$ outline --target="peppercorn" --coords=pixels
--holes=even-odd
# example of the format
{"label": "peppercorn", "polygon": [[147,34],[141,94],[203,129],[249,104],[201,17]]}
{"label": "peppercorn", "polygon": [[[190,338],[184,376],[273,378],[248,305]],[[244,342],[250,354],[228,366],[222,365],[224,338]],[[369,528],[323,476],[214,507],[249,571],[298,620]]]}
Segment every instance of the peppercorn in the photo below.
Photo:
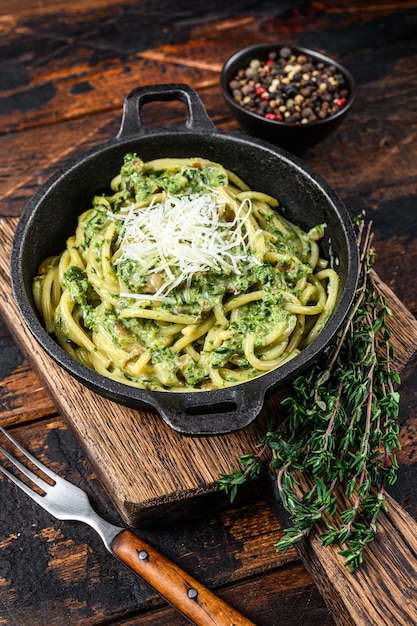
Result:
{"label": "peppercorn", "polygon": [[229,83],[229,87],[234,100],[248,110],[272,120],[290,123],[304,124],[318,120],[323,120],[335,114],[345,106],[349,95],[345,78],[335,65],[325,63],[305,54],[295,54],[289,46],[285,46],[278,50],[272,50],[265,59],[252,58],[246,68],[240,69]]}

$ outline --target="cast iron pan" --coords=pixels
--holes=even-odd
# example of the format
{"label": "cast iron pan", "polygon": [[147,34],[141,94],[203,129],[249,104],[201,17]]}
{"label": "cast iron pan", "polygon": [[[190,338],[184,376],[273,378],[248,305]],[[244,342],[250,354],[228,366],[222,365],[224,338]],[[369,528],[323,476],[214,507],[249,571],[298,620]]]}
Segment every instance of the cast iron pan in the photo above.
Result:
{"label": "cast iron pan", "polygon": [[[14,237],[11,255],[11,276],[14,295],[21,314],[30,331],[45,350],[58,364],[89,388],[107,398],[132,407],[156,410],[173,429],[187,435],[210,435],[234,431],[249,425],[260,412],[266,394],[274,391],[305,371],[332,340],[346,317],[357,287],[358,259],[356,240],[348,212],[335,191],[302,161],[276,147],[243,135],[222,133],[211,122],[197,93],[185,84],[165,84],[134,89],[125,99],[120,130],[111,141],[84,154],[58,172],[38,190],[25,207]],[[299,355],[280,368],[250,381],[224,389],[198,392],[161,392],[141,390],[107,379],[73,360],[45,330],[35,308],[31,290],[31,282],[40,262],[48,256],[57,254],[64,248],[67,237],[74,232],[79,214],[91,206],[92,196],[109,190],[109,181],[119,172],[125,152],[136,152],[144,161],[160,157],[188,157],[199,156],[219,162],[236,173],[253,188],[276,196],[286,208],[286,216],[306,230],[316,224],[326,222],[327,228],[322,253],[336,264],[341,280],[341,294],[335,311],[318,338]],[[182,101],[188,110],[185,124],[154,129],[146,128],[141,119],[143,105],[150,101]]]}

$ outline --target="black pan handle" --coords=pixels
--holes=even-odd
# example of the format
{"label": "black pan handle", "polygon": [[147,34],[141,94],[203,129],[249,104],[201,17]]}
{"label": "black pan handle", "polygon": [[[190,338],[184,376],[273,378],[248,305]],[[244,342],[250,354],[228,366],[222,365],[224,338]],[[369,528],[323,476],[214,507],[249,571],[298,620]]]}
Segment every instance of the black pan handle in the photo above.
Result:
{"label": "black pan handle", "polygon": [[[186,435],[212,435],[228,433],[241,429],[249,425],[258,415],[263,407],[265,392],[264,385],[260,385],[260,378],[238,385],[212,391],[208,394],[204,392],[178,393],[166,393],[158,394],[158,398],[154,404],[162,417],[172,429]],[[213,393],[212,403],[208,403],[207,397]]]}
{"label": "black pan handle", "polygon": [[210,119],[200,98],[196,91],[187,84],[180,84],[172,83],[139,87],[133,90],[126,96],[124,101],[121,125],[118,133],[115,139],[120,139],[131,136],[137,136],[144,135],[148,133],[154,133],[155,129],[149,129],[142,123],[141,110],[144,104],[156,101],[173,101],[177,100],[183,102],[186,106],[188,110],[188,118],[185,123],[185,129],[194,132],[218,132],[215,126]]}

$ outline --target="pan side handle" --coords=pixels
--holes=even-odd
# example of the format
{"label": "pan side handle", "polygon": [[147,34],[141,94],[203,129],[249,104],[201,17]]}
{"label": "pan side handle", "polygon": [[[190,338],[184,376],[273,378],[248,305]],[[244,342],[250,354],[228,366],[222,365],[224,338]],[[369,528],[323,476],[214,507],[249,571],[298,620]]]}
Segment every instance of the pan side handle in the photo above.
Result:
{"label": "pan side handle", "polygon": [[254,421],[263,407],[265,391],[258,381],[253,380],[253,384],[247,383],[230,387],[220,390],[209,392],[214,395],[212,403],[207,401],[207,394],[198,392],[186,394],[159,394],[156,409],[171,428],[185,435],[214,435],[228,433],[244,428]]}
{"label": "pan side handle", "polygon": [[155,85],[145,86],[134,89],[126,96],[124,101],[121,125],[118,133],[116,137],[117,140],[130,136],[137,136],[144,135],[155,130],[147,130],[142,121],[141,111],[144,104],[157,101],[173,101],[177,100],[182,102],[186,105],[188,112],[188,118],[185,123],[185,128],[193,132],[212,132],[217,130],[215,126],[210,119],[200,98],[196,91],[188,85],[177,83]]}

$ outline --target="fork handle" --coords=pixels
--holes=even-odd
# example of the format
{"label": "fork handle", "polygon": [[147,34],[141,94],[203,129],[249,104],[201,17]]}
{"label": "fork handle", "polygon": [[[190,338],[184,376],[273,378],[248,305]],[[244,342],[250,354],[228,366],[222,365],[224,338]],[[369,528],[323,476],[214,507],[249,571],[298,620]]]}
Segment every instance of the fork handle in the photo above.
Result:
{"label": "fork handle", "polygon": [[113,539],[112,550],[117,557],[151,586],[176,609],[197,626],[256,626],[251,622],[169,560],[149,544],[129,530],[124,530]]}

